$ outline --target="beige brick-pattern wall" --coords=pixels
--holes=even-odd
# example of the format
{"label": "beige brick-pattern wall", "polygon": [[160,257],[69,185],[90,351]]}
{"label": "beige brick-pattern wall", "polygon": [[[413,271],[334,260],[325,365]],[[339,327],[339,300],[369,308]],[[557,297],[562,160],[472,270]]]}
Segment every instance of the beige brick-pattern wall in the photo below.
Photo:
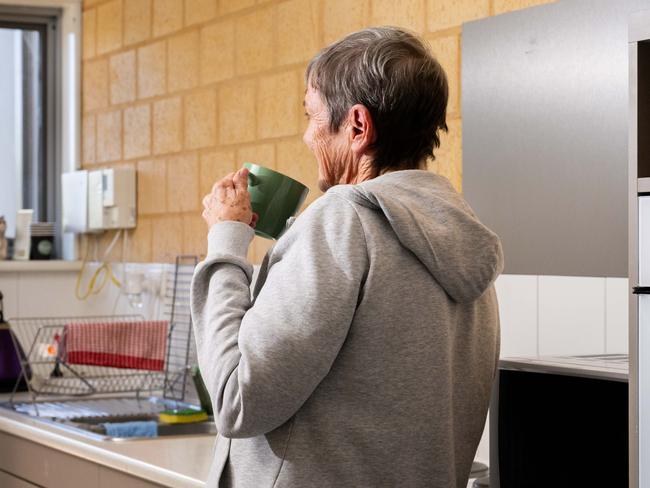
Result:
{"label": "beige brick-pattern wall", "polygon": [[[82,94],[83,106],[82,167],[131,166],[138,170],[138,228],[130,232],[129,260],[145,262],[171,261],[179,253],[205,253],[206,227],[201,218],[201,199],[216,180],[251,160],[289,174],[311,187],[308,204],[318,197],[316,162],[301,140],[306,125],[301,104],[304,90],[303,72],[309,59],[320,48],[350,32],[372,25],[399,25],[423,35],[447,72],[451,86],[448,113],[449,134],[443,134],[442,143],[429,169],[447,176],[457,189],[462,190],[460,53],[461,23],[553,1],[546,0],[85,0],[83,5]],[[248,257],[258,264],[271,242],[256,237]]]}

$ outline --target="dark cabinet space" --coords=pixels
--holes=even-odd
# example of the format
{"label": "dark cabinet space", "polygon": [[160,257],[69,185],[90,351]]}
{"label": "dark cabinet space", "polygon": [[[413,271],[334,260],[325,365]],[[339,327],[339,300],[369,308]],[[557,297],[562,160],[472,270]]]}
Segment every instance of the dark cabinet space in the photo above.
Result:
{"label": "dark cabinet space", "polygon": [[650,178],[650,41],[638,42],[637,75],[637,87],[638,85],[637,98],[638,102],[637,109],[638,122],[637,153],[638,162],[637,169],[637,178]]}

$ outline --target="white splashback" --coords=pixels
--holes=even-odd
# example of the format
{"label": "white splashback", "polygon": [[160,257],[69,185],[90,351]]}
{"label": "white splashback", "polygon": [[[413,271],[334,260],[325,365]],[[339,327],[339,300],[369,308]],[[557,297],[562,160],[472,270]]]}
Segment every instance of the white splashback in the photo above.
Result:
{"label": "white splashback", "polygon": [[[147,318],[156,318],[159,310],[158,298],[144,295],[144,307],[140,309],[131,307],[127,299],[113,283],[108,281],[100,293],[91,295],[85,300],[79,300],[74,296],[78,271],[32,271],[5,273],[0,274],[0,289],[5,297],[5,318],[18,317],[79,316],[125,314],[141,314]],[[84,272],[80,289],[82,293],[86,290],[87,284],[97,268],[98,264],[89,264]],[[163,268],[160,264],[130,264],[126,266],[161,272]],[[113,272],[118,280],[123,280],[122,267],[120,263],[112,264]]]}
{"label": "white splashback", "polygon": [[538,277],[530,275],[501,275],[496,282],[496,289],[498,298],[501,327],[501,356],[524,355],[538,355]]}
{"label": "white splashback", "polygon": [[501,357],[540,355],[569,355],[615,353],[627,353],[628,305],[629,284],[627,278],[509,275],[501,275],[496,282],[501,324]]}
{"label": "white splashback", "polygon": [[[0,273],[0,290],[4,295],[4,318],[19,317],[33,317],[132,314],[141,314],[146,318],[154,319],[159,318],[162,311],[162,303],[160,298],[154,297],[147,293],[143,295],[144,308],[140,309],[131,307],[126,296],[113,284],[108,281],[100,293],[91,295],[85,300],[79,300],[74,296],[78,271],[60,271],[33,271]],[[173,268],[173,264],[152,263],[148,264],[138,263],[127,263],[126,269],[154,273],[170,272]],[[87,265],[81,284],[81,292],[85,291],[90,278],[97,268],[98,264],[92,263]],[[111,268],[118,280],[123,281],[122,263],[114,263]],[[257,276],[260,266],[254,266],[253,281]]]}
{"label": "white splashback", "polygon": [[551,276],[539,276],[539,355],[568,355],[597,354],[605,352],[605,278]]}
{"label": "white splashback", "polygon": [[605,352],[610,354],[613,353],[627,353],[629,345],[628,341],[629,295],[630,287],[628,278],[606,278],[606,343]]}

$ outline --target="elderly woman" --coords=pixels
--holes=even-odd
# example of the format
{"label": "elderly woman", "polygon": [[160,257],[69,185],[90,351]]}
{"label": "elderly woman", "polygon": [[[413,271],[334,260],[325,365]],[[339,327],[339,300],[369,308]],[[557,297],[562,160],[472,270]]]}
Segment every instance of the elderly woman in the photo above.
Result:
{"label": "elderly woman", "polygon": [[204,217],[209,226],[207,258],[197,267],[192,286],[192,308],[200,367],[213,402],[218,435],[208,487],[465,487],[485,421],[499,348],[499,320],[493,282],[502,269],[503,259],[499,238],[479,222],[468,205],[446,179],[423,169],[439,142],[438,131],[446,129],[447,80],[441,67],[417,37],[396,28],[372,28],[349,35],[321,51],[307,66],[305,108],[309,123],[303,139],[317,157],[320,187],[325,193],[297,218],[266,256],[251,300],[249,289],[253,269],[245,255],[255,232],[247,188],[247,170],[243,169],[219,181],[204,201]]}

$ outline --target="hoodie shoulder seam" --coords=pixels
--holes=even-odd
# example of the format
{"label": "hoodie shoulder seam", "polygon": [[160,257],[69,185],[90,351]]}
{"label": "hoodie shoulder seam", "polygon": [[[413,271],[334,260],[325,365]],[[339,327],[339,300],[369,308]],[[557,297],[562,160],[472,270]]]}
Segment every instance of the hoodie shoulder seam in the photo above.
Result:
{"label": "hoodie shoulder seam", "polygon": [[348,199],[341,195],[337,193],[331,193],[334,197],[346,203],[353,210],[356,217],[359,223],[361,229],[364,242],[364,246],[366,251],[367,262],[370,263],[370,257],[366,235],[365,225],[364,227],[363,222],[360,216],[357,209],[355,207]]}

